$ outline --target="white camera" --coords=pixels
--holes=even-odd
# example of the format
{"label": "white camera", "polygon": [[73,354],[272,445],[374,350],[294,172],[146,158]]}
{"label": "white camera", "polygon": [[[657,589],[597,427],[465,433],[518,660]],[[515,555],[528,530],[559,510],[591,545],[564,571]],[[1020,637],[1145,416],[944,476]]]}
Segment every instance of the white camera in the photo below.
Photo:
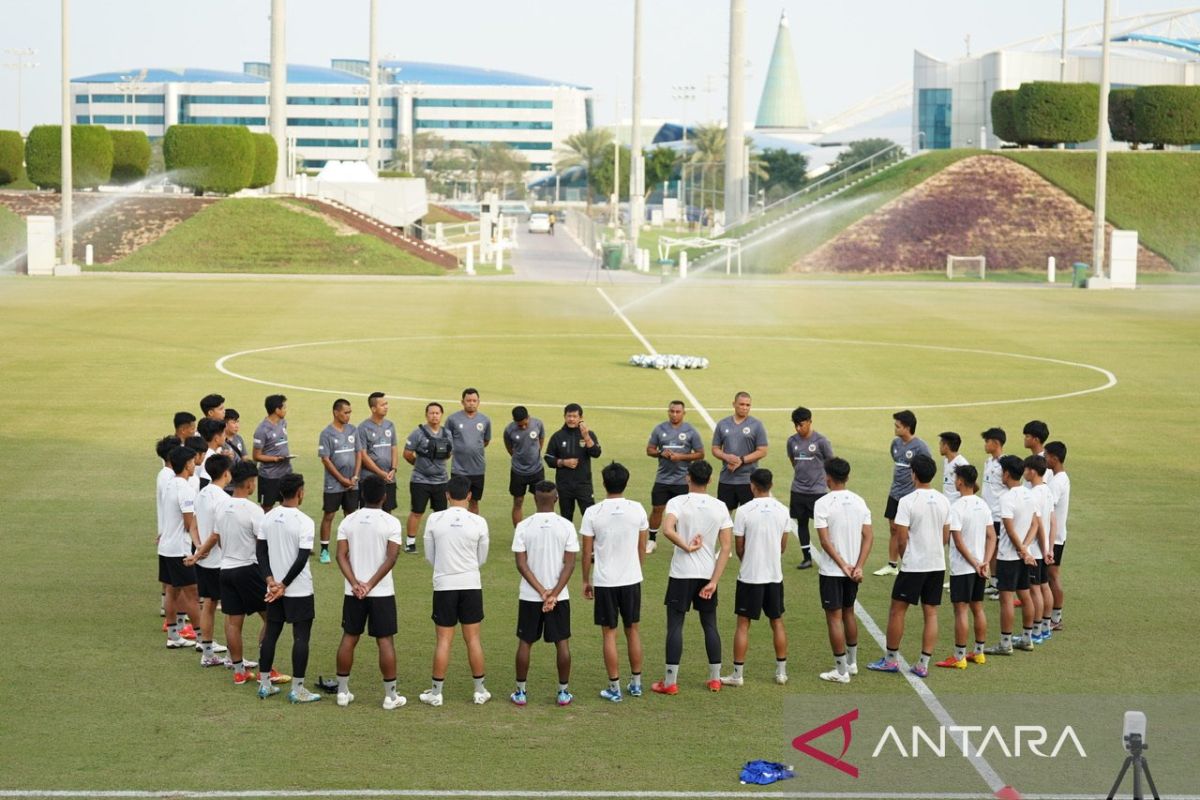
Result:
{"label": "white camera", "polygon": [[1122,742],[1125,749],[1131,752],[1131,740],[1136,736],[1141,747],[1145,749],[1147,730],[1147,719],[1144,712],[1136,711],[1126,711],[1124,717]]}

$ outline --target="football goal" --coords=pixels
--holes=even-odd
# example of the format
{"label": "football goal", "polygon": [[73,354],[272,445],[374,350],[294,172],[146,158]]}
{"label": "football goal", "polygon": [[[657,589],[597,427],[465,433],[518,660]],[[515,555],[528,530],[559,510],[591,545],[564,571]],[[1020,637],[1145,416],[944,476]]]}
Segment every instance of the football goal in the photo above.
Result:
{"label": "football goal", "polygon": [[974,270],[970,265],[970,261],[978,264],[978,276],[980,280],[984,280],[986,275],[986,256],[962,256],[946,255],[946,275],[948,280],[954,279],[957,273],[961,275],[970,275]]}

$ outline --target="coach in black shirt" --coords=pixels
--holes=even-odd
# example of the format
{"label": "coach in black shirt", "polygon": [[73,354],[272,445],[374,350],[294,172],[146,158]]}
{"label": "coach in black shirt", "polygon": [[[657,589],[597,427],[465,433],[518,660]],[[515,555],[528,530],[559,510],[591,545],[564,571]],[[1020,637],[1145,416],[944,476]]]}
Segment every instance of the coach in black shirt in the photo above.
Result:
{"label": "coach in black shirt", "polygon": [[591,460],[601,455],[601,448],[595,434],[589,430],[583,419],[583,408],[575,402],[564,407],[564,426],[549,437],[544,458],[548,466],[556,470],[556,481],[560,502],[560,514],[567,519],[572,519],[577,503],[581,514],[594,503],[591,469]]}

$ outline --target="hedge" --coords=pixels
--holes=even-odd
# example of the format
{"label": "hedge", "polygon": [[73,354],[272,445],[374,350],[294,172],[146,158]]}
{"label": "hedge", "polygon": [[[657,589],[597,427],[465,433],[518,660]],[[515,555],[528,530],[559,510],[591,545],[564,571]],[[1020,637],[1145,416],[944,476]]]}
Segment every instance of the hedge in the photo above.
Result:
{"label": "hedge", "polygon": [[[74,189],[95,188],[109,182],[113,165],[113,142],[108,130],[102,126],[92,125],[72,125],[71,129],[72,181]],[[28,180],[40,187],[62,190],[61,161],[61,125],[38,125],[29,132],[25,147],[25,160]]]}
{"label": "hedge", "polygon": [[193,189],[198,193],[211,192],[232,194],[249,186],[254,173],[255,157],[255,141],[249,130],[243,126],[217,125],[174,125],[167,130],[163,143],[164,162],[170,178],[176,184]]}
{"label": "hedge", "polygon": [[1138,135],[1142,141],[1159,145],[1187,145],[1200,143],[1200,86],[1145,86],[1136,89],[1134,101],[1134,119]]}
{"label": "hedge", "polygon": [[22,169],[24,153],[24,144],[20,133],[16,131],[0,130],[0,185],[10,183],[18,179]]}
{"label": "hedge", "polygon": [[1135,88],[1111,89],[1109,96],[1109,104],[1108,119],[1110,131],[1115,141],[1127,142],[1135,146],[1144,140],[1139,138],[1134,116]]}
{"label": "hedge", "polygon": [[1054,144],[1068,142],[1083,142],[1096,139],[1098,134],[1099,88],[1097,84],[1045,82],[1030,82],[1020,85],[1014,103],[1016,132],[1022,141],[1039,144]]}
{"label": "hedge", "polygon": [[1025,144],[1018,135],[1014,109],[1016,90],[1001,90],[993,93],[991,101],[991,111],[993,132],[996,137],[1004,141],[1016,144]]}
{"label": "hedge", "polygon": [[255,162],[249,188],[260,188],[271,185],[275,180],[277,169],[278,150],[274,139],[270,133],[253,133],[255,148]]}
{"label": "hedge", "polygon": [[129,130],[110,130],[113,146],[113,162],[111,180],[113,184],[130,184],[142,180],[148,174],[151,155],[151,147],[148,136],[143,131]]}

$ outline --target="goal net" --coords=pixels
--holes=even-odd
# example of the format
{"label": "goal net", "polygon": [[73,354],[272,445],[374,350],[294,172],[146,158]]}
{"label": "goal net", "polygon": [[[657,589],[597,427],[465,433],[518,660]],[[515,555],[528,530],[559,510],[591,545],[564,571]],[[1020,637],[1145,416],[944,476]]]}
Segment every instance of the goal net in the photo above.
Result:
{"label": "goal net", "polygon": [[948,280],[952,280],[958,275],[969,275],[975,272],[977,267],[979,280],[985,279],[986,273],[986,258],[982,256],[962,256],[946,255],[946,275]]}

